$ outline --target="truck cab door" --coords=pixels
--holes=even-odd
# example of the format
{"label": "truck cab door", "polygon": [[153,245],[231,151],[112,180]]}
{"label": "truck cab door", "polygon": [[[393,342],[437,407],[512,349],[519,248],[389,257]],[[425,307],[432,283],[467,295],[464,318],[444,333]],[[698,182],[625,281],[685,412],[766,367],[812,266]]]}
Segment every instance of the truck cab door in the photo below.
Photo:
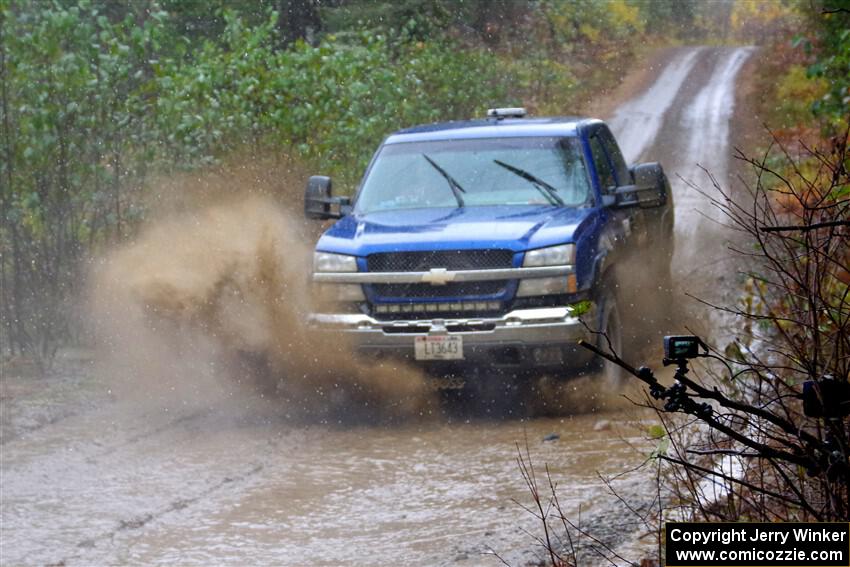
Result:
{"label": "truck cab door", "polygon": [[[619,149],[608,129],[604,126],[595,130],[589,137],[589,143],[600,186],[603,201],[614,202],[614,196],[617,186],[631,184],[631,175]],[[644,247],[647,240],[647,229],[645,216],[642,210],[636,207],[620,208],[609,206],[608,211],[611,219],[609,228],[616,244],[615,249],[618,256],[628,251]]]}

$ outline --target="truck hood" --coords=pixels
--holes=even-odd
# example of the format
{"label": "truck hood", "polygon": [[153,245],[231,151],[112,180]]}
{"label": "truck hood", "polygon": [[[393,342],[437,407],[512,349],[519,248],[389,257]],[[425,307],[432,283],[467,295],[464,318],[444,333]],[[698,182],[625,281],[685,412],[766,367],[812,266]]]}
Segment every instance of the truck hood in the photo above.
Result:
{"label": "truck hood", "polygon": [[529,206],[494,206],[451,209],[445,208],[432,208],[374,212],[365,215],[351,214],[338,221],[318,241],[317,250],[360,256],[390,251],[448,250],[495,248],[511,249],[516,252],[574,241],[575,233],[594,211],[590,208],[563,208],[533,205]]}

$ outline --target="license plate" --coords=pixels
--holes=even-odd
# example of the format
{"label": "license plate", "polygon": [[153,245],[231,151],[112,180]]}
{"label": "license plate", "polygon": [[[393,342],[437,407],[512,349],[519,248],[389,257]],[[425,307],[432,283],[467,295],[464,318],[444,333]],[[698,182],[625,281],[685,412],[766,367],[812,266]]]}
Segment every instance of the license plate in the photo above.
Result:
{"label": "license plate", "polygon": [[463,344],[461,336],[420,336],[415,338],[414,348],[416,360],[456,360],[463,359]]}

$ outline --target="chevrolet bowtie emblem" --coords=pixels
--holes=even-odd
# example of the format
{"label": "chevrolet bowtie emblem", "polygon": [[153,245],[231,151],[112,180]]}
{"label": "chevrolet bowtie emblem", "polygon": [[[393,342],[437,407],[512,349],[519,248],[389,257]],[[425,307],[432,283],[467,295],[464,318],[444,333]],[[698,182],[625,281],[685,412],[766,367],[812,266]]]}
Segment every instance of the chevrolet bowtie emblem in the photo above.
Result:
{"label": "chevrolet bowtie emblem", "polygon": [[424,283],[429,283],[435,286],[444,285],[454,280],[454,273],[450,273],[444,268],[433,268],[422,275],[421,281]]}

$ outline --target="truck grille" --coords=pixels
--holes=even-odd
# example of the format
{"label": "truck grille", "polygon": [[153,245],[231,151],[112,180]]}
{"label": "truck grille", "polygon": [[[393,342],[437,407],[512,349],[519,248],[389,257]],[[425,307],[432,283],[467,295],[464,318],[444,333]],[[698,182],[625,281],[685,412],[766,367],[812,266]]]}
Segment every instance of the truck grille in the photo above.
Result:
{"label": "truck grille", "polygon": [[479,296],[489,296],[502,294],[508,281],[502,280],[492,281],[468,282],[449,283],[441,286],[436,286],[429,284],[373,284],[376,294],[383,297],[396,298],[433,298]]}
{"label": "truck grille", "polygon": [[[367,256],[367,267],[369,272],[424,272],[434,268],[441,268],[453,271],[512,268],[514,253],[510,250],[500,249],[476,250],[422,251],[410,252],[376,253]],[[450,298],[459,299],[466,298],[470,299],[493,298],[504,294],[509,283],[508,279],[499,281],[450,282],[445,285],[432,285],[427,283],[393,284],[373,284],[372,288],[375,295],[383,300],[413,300]]]}
{"label": "truck grille", "polygon": [[[511,268],[513,264],[514,251],[502,249],[486,249],[482,250],[424,251],[378,253],[367,255],[367,266],[369,272],[408,272],[427,271],[433,268],[443,268],[449,270],[467,270]],[[500,282],[502,288],[505,282]]]}

